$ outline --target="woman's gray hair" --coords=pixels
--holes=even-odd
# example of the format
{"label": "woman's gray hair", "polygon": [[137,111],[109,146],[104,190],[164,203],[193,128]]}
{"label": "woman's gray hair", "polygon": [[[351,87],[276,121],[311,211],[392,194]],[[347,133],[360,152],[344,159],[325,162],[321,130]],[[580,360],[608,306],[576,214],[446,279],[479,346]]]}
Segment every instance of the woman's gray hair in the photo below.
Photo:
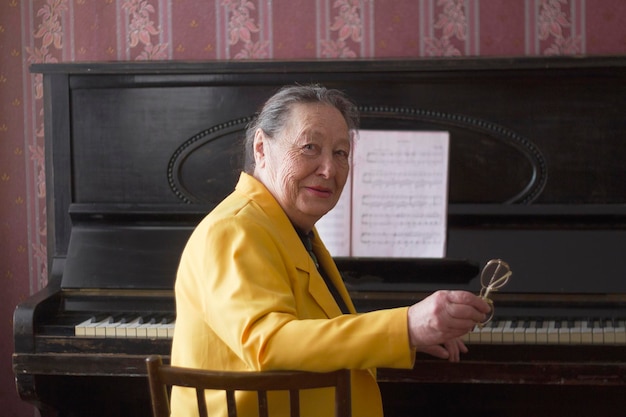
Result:
{"label": "woman's gray hair", "polygon": [[359,115],[357,106],[341,91],[334,89],[328,89],[319,85],[296,85],[283,87],[269,99],[265,103],[256,117],[247,127],[244,145],[244,171],[249,174],[253,173],[255,166],[253,144],[256,131],[260,129],[271,138],[275,137],[283,128],[286,124],[294,105],[300,104],[319,103],[329,105],[335,108],[342,114],[348,127],[349,131],[355,131],[359,124]]}

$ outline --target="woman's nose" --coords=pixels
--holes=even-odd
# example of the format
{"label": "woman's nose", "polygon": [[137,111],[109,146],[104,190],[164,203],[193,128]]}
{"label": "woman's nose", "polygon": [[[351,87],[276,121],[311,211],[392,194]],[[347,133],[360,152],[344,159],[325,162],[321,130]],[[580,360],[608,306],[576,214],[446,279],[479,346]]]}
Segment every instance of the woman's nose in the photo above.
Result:
{"label": "woman's nose", "polygon": [[318,173],[326,178],[331,178],[336,172],[335,162],[332,156],[325,153],[321,155],[318,168]]}

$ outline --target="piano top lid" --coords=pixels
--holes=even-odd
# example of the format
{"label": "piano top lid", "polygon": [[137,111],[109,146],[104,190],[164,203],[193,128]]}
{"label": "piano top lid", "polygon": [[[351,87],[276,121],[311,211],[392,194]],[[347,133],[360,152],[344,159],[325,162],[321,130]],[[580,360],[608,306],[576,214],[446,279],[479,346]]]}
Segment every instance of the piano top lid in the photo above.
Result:
{"label": "piano top lid", "polygon": [[370,72],[374,73],[389,72],[397,74],[412,73],[417,71],[432,72],[465,71],[505,71],[559,69],[583,69],[626,67],[626,57],[612,55],[608,56],[596,56],[557,56],[545,57],[529,56],[507,57],[437,57],[406,59],[382,58],[334,59],[268,60],[238,60],[233,61],[217,60],[195,61],[136,61],[55,63],[36,63],[29,66],[32,73],[56,74],[128,74],[168,74],[180,76],[187,74],[223,74],[228,75],[239,72],[264,74],[273,73],[310,73],[313,66],[316,73],[329,73],[348,72],[357,74]]}

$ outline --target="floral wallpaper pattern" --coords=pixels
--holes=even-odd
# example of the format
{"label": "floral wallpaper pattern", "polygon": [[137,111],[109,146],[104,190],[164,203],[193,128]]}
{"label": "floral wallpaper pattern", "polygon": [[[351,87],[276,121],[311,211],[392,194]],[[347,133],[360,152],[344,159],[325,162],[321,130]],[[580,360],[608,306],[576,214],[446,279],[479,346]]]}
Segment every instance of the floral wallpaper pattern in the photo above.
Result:
{"label": "floral wallpaper pattern", "polygon": [[581,44],[582,40],[580,35],[576,36],[573,32],[572,27],[573,26],[572,19],[562,7],[567,6],[567,0],[542,0],[540,3],[540,10],[538,18],[538,38],[548,44],[543,51],[543,55],[553,55],[576,54],[581,51]]}
{"label": "floral wallpaper pattern", "polygon": [[[12,311],[16,304],[46,285],[47,276],[43,101],[42,75],[29,73],[29,64],[75,61],[145,60],[284,59],[330,58],[349,59],[373,57],[384,58],[601,54],[626,54],[626,3],[621,0],[416,0],[12,0],[1,0],[0,5],[0,199],[0,277],[6,289],[6,301],[0,308],[0,333],[4,341],[12,341]],[[14,390],[10,359],[12,342],[0,347],[0,405],[8,415],[20,416],[33,415],[32,408],[20,402]]]}

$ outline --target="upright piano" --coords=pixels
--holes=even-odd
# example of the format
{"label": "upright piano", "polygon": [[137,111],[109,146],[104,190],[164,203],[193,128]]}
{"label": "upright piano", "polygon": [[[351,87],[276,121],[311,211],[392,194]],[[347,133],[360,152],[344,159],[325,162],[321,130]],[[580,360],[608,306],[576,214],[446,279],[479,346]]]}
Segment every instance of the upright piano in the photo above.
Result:
{"label": "upright piano", "polygon": [[626,57],[540,57],[536,58],[472,58],[412,60],[62,63],[32,65],[31,72],[43,74],[44,91],[49,278],[47,286],[17,306],[14,315],[14,369],[19,396],[38,407],[42,416],[150,416],[144,357],[150,354],[169,356],[175,313],[173,286],[179,255],[195,224],[233,189],[241,167],[243,131],[262,103],[283,84],[316,83],[346,91],[360,106],[363,128],[385,130],[444,130],[450,133],[450,149],[446,256],[441,259],[337,259],[359,311],[413,304],[434,290],[457,288],[479,292],[478,270],[491,258],[506,259],[515,273],[507,286],[494,296],[497,314],[491,326],[467,335],[469,351],[458,365],[420,355],[413,370],[380,369],[378,374],[387,416],[466,414],[483,416],[626,415],[626,140]]}

